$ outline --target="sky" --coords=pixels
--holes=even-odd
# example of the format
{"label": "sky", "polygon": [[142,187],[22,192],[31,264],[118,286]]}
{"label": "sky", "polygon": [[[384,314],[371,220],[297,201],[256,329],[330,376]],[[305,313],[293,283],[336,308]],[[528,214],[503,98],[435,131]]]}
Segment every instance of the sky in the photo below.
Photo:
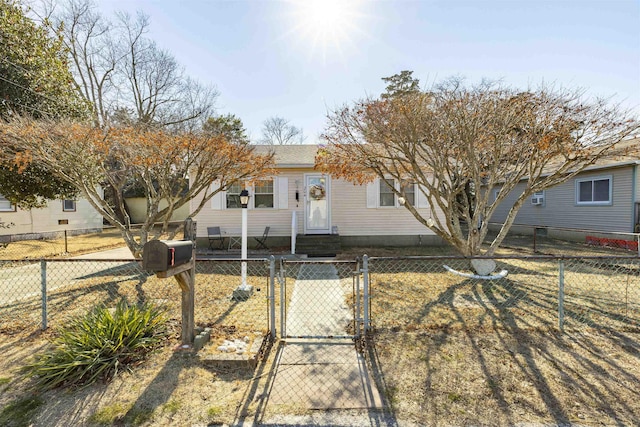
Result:
{"label": "sky", "polygon": [[497,80],[516,88],[534,88],[543,83],[565,88],[582,88],[590,96],[606,97],[640,114],[640,0],[479,0],[475,1],[381,0],[301,0],[295,1],[255,0],[98,0],[102,12],[108,16],[116,10],[141,11],[150,16],[151,26],[149,36],[174,55],[190,75],[203,83],[215,86],[220,93],[217,104],[218,114],[232,113],[241,118],[252,140],[260,139],[263,121],[276,115],[303,129],[306,143],[319,143],[328,113],[363,98],[380,95],[386,89],[382,78],[410,69],[424,89],[451,76],[463,77],[471,85],[484,78]]}

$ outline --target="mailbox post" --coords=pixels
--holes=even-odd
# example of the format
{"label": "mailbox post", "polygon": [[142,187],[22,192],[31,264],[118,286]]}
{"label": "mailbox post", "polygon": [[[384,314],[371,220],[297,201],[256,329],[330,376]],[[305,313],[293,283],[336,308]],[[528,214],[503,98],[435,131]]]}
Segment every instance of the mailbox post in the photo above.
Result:
{"label": "mailbox post", "polygon": [[182,292],[182,344],[192,346],[195,335],[194,313],[196,240],[196,223],[189,217],[184,224],[184,234],[185,240],[179,241],[153,240],[146,243],[143,249],[143,269],[155,272],[157,277],[162,278],[175,277]]}

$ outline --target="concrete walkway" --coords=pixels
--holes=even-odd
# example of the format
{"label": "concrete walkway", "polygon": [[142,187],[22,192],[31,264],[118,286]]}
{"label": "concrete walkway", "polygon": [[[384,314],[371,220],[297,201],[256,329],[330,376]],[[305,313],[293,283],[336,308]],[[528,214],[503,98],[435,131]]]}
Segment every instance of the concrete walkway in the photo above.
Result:
{"label": "concrete walkway", "polygon": [[323,410],[332,409],[381,409],[383,405],[381,396],[367,368],[364,357],[358,352],[352,339],[337,339],[329,337],[347,336],[346,328],[352,320],[346,304],[347,295],[342,287],[334,266],[330,264],[301,264],[294,287],[287,315],[287,336],[323,336],[327,338],[288,338],[279,349],[276,371],[269,396],[269,405],[285,405],[292,408]]}
{"label": "concrete walkway", "polygon": [[119,248],[90,253],[74,257],[71,259],[105,260],[103,259],[114,260],[131,260],[135,259],[127,246]]}
{"label": "concrete walkway", "polygon": [[318,337],[339,337],[347,335],[347,328],[352,321],[352,315],[347,306],[345,293],[341,286],[335,266],[331,264],[301,264],[293,289],[291,300],[287,314],[286,331],[286,336],[299,338]]}

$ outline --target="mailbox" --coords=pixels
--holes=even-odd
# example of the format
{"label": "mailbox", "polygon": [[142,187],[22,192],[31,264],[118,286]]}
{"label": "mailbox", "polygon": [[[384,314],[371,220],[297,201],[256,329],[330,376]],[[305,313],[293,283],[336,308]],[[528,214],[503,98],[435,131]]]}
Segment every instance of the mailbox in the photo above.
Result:
{"label": "mailbox", "polygon": [[143,252],[143,269],[157,272],[166,271],[170,269],[190,262],[192,258],[193,242],[189,240],[176,241],[170,240],[151,240],[144,245]]}

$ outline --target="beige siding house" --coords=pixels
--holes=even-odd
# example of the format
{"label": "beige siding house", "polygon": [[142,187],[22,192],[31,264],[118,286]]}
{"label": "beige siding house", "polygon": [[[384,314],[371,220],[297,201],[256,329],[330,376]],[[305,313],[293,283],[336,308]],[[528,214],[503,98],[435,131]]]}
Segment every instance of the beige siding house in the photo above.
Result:
{"label": "beige siding house", "polygon": [[[260,146],[259,150],[274,149],[277,175],[249,187],[250,199],[248,206],[248,236],[262,236],[265,227],[270,227],[269,236],[270,246],[292,246],[292,237],[338,235],[343,245],[382,245],[389,246],[400,245],[439,244],[440,240],[398,203],[397,197],[388,191],[384,182],[376,181],[368,185],[357,185],[314,171],[314,161],[318,145],[284,145],[264,147]],[[239,196],[242,185],[238,184],[225,192],[219,192],[196,217],[199,238],[207,235],[207,227],[220,226],[224,236],[233,237],[239,235],[241,228],[241,218]],[[427,219],[431,213],[423,196],[416,188],[413,196],[408,196]],[[192,200],[192,211],[199,201]]]}
{"label": "beige siding house", "polygon": [[[518,212],[513,229],[517,231],[533,231],[534,227],[545,228],[560,228],[569,230],[584,230],[621,233],[632,233],[640,230],[640,158],[635,154],[613,160],[606,160],[588,168],[573,179],[535,194]],[[516,188],[500,205],[491,219],[491,223],[502,223],[506,218],[508,211],[526,184],[522,182]],[[499,188],[494,188],[491,196],[494,201]]]}
{"label": "beige siding house", "polygon": [[79,233],[101,231],[103,226],[103,219],[86,199],[70,200],[51,200],[45,208],[26,210],[17,208],[0,195],[0,220],[7,224],[14,224],[7,228],[0,229],[0,236],[12,236],[13,241],[23,236],[28,239],[46,237],[64,231]]}

